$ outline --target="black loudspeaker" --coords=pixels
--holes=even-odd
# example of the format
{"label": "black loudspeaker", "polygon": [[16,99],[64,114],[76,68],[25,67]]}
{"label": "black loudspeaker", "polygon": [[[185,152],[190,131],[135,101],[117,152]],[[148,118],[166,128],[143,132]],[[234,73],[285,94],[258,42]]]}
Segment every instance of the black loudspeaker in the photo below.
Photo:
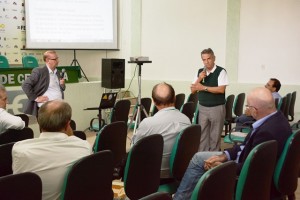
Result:
{"label": "black loudspeaker", "polygon": [[102,59],[102,87],[106,88],[115,89],[120,88],[124,88],[125,86],[125,59]]}

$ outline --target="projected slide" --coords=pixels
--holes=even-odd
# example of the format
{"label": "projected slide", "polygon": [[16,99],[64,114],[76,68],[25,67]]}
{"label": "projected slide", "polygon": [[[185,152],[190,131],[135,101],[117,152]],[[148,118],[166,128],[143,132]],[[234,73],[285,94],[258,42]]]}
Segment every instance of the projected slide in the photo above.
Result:
{"label": "projected slide", "polygon": [[47,49],[51,48],[58,49],[117,49],[117,7],[116,0],[45,0],[25,0],[26,18],[26,48],[30,48]]}

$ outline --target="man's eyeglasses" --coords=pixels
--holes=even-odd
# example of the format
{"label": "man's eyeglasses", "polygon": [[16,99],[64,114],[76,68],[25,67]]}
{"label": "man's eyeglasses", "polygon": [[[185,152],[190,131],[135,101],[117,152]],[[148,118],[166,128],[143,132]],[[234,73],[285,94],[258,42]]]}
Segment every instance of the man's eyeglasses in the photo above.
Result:
{"label": "man's eyeglasses", "polygon": [[246,105],[245,106],[247,109],[254,108],[255,110],[259,110],[255,107],[250,105]]}
{"label": "man's eyeglasses", "polygon": [[60,58],[56,57],[58,58],[54,58],[50,59],[49,57],[49,60],[58,60]]}

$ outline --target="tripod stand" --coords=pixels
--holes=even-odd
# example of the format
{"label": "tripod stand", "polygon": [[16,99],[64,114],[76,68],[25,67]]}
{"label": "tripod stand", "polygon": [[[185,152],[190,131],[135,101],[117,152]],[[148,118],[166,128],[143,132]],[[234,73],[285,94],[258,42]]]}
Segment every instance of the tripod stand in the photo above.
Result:
{"label": "tripod stand", "polygon": [[127,63],[136,63],[138,66],[138,95],[137,108],[133,114],[133,116],[128,127],[130,127],[133,121],[133,120],[135,116],[135,121],[133,134],[135,134],[137,126],[138,125],[140,124],[141,118],[141,112],[142,110],[147,118],[148,116],[148,115],[144,107],[141,103],[141,66],[145,63],[152,63],[152,61],[130,61]]}
{"label": "tripod stand", "polygon": [[89,81],[86,75],[82,69],[81,66],[76,58],[76,50],[73,50],[74,54],[74,56],[73,60],[70,65],[71,66],[77,66],[78,65],[80,69],[83,74],[83,78],[85,78],[89,83]]}

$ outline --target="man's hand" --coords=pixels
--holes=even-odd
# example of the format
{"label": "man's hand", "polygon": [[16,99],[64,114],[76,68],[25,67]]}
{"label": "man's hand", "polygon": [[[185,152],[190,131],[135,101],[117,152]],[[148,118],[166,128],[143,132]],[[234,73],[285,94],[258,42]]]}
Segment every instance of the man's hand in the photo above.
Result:
{"label": "man's hand", "polygon": [[203,86],[203,85],[199,83],[195,83],[190,85],[192,86],[190,87],[193,94],[195,91],[201,91],[205,90],[205,86]]}
{"label": "man's hand", "polygon": [[63,79],[60,79],[60,85],[64,85],[65,83],[65,79],[61,78]]}
{"label": "man's hand", "polygon": [[205,159],[204,168],[206,170],[208,170],[213,168],[228,160],[226,156],[227,155],[223,153],[223,154],[215,156],[213,156],[209,158],[206,161]]}

